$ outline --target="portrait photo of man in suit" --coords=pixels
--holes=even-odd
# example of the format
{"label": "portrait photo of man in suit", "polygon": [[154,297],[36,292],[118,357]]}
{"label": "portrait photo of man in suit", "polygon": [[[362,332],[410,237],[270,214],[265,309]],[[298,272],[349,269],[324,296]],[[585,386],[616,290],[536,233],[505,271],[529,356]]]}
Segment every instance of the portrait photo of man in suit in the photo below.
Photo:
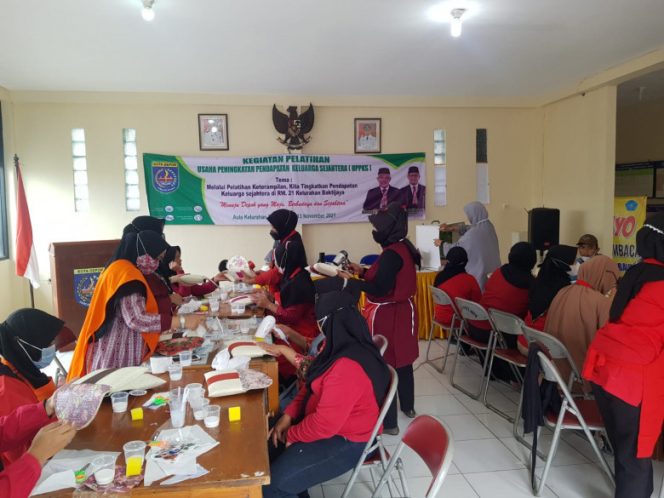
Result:
{"label": "portrait photo of man in suit", "polygon": [[377,179],[378,183],[378,187],[368,190],[366,196],[363,206],[363,211],[372,211],[380,209],[385,209],[390,202],[401,200],[400,190],[390,185],[391,175],[389,168],[385,167],[381,167],[378,171]]}
{"label": "portrait photo of man in suit", "polygon": [[425,207],[425,186],[419,184],[420,174],[418,166],[410,166],[408,170],[408,185],[404,187],[400,190],[402,197],[402,201],[406,207],[407,210],[423,210]]}

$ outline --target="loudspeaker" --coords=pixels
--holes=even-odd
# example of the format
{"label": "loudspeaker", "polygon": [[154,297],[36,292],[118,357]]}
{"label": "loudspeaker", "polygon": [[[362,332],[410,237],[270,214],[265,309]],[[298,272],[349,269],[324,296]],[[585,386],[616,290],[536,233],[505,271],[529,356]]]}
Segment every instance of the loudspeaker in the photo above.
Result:
{"label": "loudspeaker", "polygon": [[559,244],[560,210],[551,208],[533,208],[528,214],[528,234],[529,242],[533,245],[536,250],[543,251],[547,250],[552,246]]}

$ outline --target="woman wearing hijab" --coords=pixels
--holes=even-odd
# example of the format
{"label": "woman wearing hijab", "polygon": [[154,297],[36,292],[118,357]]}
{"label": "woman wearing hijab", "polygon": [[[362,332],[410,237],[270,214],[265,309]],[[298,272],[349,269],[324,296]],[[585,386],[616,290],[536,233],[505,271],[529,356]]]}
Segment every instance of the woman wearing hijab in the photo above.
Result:
{"label": "woman wearing hijab", "polygon": [[143,231],[136,234],[127,234],[130,256],[137,255],[133,261],[126,259],[122,253],[102,273],[98,281],[79,336],[69,372],[68,381],[98,369],[137,366],[150,357],[155,349],[161,332],[181,325],[194,330],[205,318],[201,316],[174,317],[165,327],[155,299],[145,277],[156,271],[168,245],[158,232]]}
{"label": "woman wearing hijab", "polygon": [[[597,255],[580,266],[578,277],[575,285],[566,286],[557,293],[550,306],[545,325],[544,331],[561,340],[570,353],[578,369],[582,369],[588,348],[598,330],[607,322],[615,288],[620,274],[617,264],[610,258],[604,255]],[[566,362],[560,361],[556,363],[564,379],[569,377],[569,368]]]}
{"label": "woman wearing hijab", "polygon": [[[444,224],[440,228],[444,231],[457,230],[462,236],[455,245],[464,248],[468,254],[467,272],[476,278],[482,290],[487,280],[487,275],[497,269],[501,265],[498,240],[494,226],[488,218],[488,212],[482,203],[475,201],[464,205],[464,212],[470,223],[470,226],[464,225],[459,227],[451,228]],[[444,251],[448,253],[453,244],[444,244]],[[442,241],[437,240],[437,246]]]}
{"label": "woman wearing hijab", "polygon": [[345,292],[320,294],[316,306],[316,316],[326,339],[325,346],[308,369],[304,386],[271,431],[268,437],[275,446],[280,442],[286,445],[282,453],[271,461],[271,483],[263,488],[263,497],[295,497],[309,488],[343,474],[356,465],[377,421],[381,406],[388,389],[390,377],[388,368],[372,340],[366,323],[357,310],[357,298]]}
{"label": "woman wearing hijab", "polygon": [[[485,286],[480,303],[487,310],[494,309],[515,315],[523,319],[526,315],[528,310],[529,291],[535,279],[532,274],[532,270],[535,265],[537,259],[535,250],[531,244],[526,242],[517,242],[510,250],[507,263],[492,273]],[[489,336],[490,324],[486,321],[471,321],[470,334],[474,339],[487,343]],[[506,335],[507,345],[512,348],[516,348],[516,340],[514,336]]]}
{"label": "woman wearing hijab", "polygon": [[[421,258],[419,252],[406,237],[408,228],[406,211],[400,203],[393,202],[385,209],[368,217],[373,227],[373,239],[382,246],[383,251],[368,271],[356,264],[351,264],[352,271],[365,280],[348,280],[350,287],[357,287],[366,293],[366,303],[362,311],[372,334],[383,334],[388,340],[388,347],[384,355],[387,362],[397,370],[399,377],[398,393],[401,410],[410,418],[417,416],[414,407],[414,381],[412,364],[419,355],[417,314],[414,299],[416,288],[416,265],[420,265]],[[396,399],[385,418],[385,431],[391,434],[398,434]]]}
{"label": "woman wearing hijab", "polygon": [[[644,260],[628,269],[619,285],[610,310],[608,323],[597,332],[588,350],[582,376],[590,382],[614,452],[616,485],[615,498],[649,498],[653,490],[653,471],[651,457],[662,428],[664,415],[664,213],[657,213],[636,234],[637,252]],[[591,263],[586,261],[581,268]]]}
{"label": "woman wearing hijab", "polygon": [[170,246],[166,251],[164,258],[160,263],[159,272],[166,280],[169,284],[173,292],[184,298],[185,297],[194,296],[199,297],[210,293],[217,289],[216,282],[224,279],[220,272],[212,280],[208,280],[201,284],[189,285],[182,283],[179,277],[185,273],[182,267],[181,250],[180,246]]}
{"label": "woman wearing hijab", "polygon": [[[476,279],[471,275],[466,272],[466,265],[468,261],[468,256],[465,250],[461,247],[452,247],[446,256],[446,264],[442,270],[436,275],[434,282],[434,286],[444,291],[453,300],[458,297],[476,302],[479,302],[482,294]],[[435,321],[449,327],[451,323],[454,312],[451,305],[435,305]]]}
{"label": "woman wearing hijab", "polygon": [[[52,362],[55,356],[54,341],[64,327],[63,321],[41,310],[27,308],[18,310],[9,315],[5,321],[0,324],[0,401],[0,415],[8,415],[18,407],[46,400],[55,392],[55,385],[52,379],[40,371]],[[21,445],[0,454],[1,464],[7,464],[19,458],[27,449],[27,445]]]}

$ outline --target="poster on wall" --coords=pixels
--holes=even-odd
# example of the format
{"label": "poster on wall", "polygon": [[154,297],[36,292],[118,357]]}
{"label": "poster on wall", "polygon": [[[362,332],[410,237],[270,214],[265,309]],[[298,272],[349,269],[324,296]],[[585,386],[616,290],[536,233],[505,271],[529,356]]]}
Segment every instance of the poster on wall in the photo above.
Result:
{"label": "poster on wall", "polygon": [[635,196],[633,197],[615,197],[614,204],[613,257],[622,273],[623,273],[631,266],[639,262],[640,258],[636,251],[636,233],[643,225],[645,220],[647,196]]}
{"label": "poster on wall", "polygon": [[274,210],[282,208],[296,211],[302,224],[323,223],[366,222],[368,215],[395,201],[400,202],[407,208],[411,219],[421,219],[425,217],[426,184],[425,179],[425,152],[411,153],[363,155],[323,155],[281,154],[266,156],[224,157],[184,157],[145,153],[143,157],[148,204],[151,215],[163,218],[170,224],[258,225],[266,223],[266,217]]}

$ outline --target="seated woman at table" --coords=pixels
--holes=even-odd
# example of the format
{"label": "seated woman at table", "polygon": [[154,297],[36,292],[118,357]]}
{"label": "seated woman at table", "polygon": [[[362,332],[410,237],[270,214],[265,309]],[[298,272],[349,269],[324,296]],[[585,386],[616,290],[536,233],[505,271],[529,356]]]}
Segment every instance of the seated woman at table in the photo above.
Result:
{"label": "seated woman at table", "polygon": [[366,322],[359,313],[355,296],[342,292],[330,292],[319,296],[316,306],[316,316],[326,339],[325,347],[308,369],[305,384],[269,433],[269,438],[275,447],[282,443],[271,456],[271,484],[263,488],[263,497],[294,497],[311,487],[336,477],[353,468],[359,459],[377,421],[380,409],[388,389],[390,377],[388,367],[371,339]]}
{"label": "seated woman at table", "polygon": [[[597,255],[580,266],[579,272],[576,284],[567,286],[560,290],[554,298],[549,309],[544,331],[561,340],[570,353],[579,371],[583,368],[588,348],[598,330],[605,325],[609,317],[609,312],[620,273],[617,265],[610,257],[603,255]],[[570,370],[566,361],[560,361],[556,363],[564,379],[569,378]],[[586,391],[590,393],[590,387],[586,385]]]}
{"label": "seated woman at table", "polygon": [[[51,363],[55,357],[54,341],[64,327],[63,321],[41,310],[27,308],[18,310],[9,315],[5,321],[0,324],[0,401],[0,415],[7,415],[19,407],[47,400],[55,392],[55,385],[52,379],[40,371]],[[6,448],[0,455],[0,462],[5,466],[17,459],[27,450],[27,444]]]}
{"label": "seated woman at table", "polygon": [[[171,322],[165,324],[160,316],[155,298],[145,278],[156,270],[168,246],[159,233],[144,231],[137,234],[129,234],[130,247],[138,247],[128,255],[120,254],[102,273],[98,281],[78,339],[68,376],[70,380],[98,369],[138,366],[153,354],[161,332],[181,325],[180,318],[184,318],[184,326],[193,330],[205,320],[205,316],[191,315],[184,317],[172,317]],[[136,255],[133,261],[126,258]]]}
{"label": "seated woman at table", "polygon": [[225,276],[219,273],[210,280],[205,281],[204,283],[191,285],[182,282],[180,276],[186,274],[182,268],[181,249],[179,246],[171,246],[167,249],[163,260],[160,264],[160,274],[166,277],[173,292],[184,298],[191,296],[200,297],[210,293],[217,289],[217,281],[225,280]]}
{"label": "seated woman at table", "polygon": [[[560,245],[550,248],[544,260],[540,266],[540,270],[529,292],[528,311],[524,320],[526,325],[540,331],[544,331],[548,310],[556,294],[563,288],[571,284],[572,266],[576,257],[577,248],[572,246]],[[528,355],[528,345],[524,336],[520,336],[517,343],[519,351],[524,355]]]}
{"label": "seated woman at table", "polygon": [[[275,251],[275,264],[281,276],[278,299],[273,302],[265,292],[253,293],[252,298],[256,304],[275,316],[276,321],[284,324],[296,330],[305,337],[313,339],[318,333],[314,309],[315,289],[309,274],[304,268],[303,263],[306,259],[304,247],[301,242],[294,240],[279,245]],[[278,357],[280,375],[284,381],[293,377],[296,372],[294,367],[283,357]],[[298,353],[304,353],[303,348],[295,347]],[[284,344],[279,339],[274,342]]]}
{"label": "seated woman at table", "polygon": [[26,448],[13,463],[0,465],[0,496],[10,498],[28,498],[40,478],[42,467],[46,461],[68,445],[77,432],[72,425],[56,421],[52,418],[54,414],[52,399],[47,401],[24,405],[14,410],[10,414],[0,416],[0,451],[15,450],[19,448]]}
{"label": "seated woman at table", "polygon": [[[444,267],[436,276],[434,282],[434,286],[447,293],[450,298],[454,301],[457,297],[477,302],[481,299],[481,291],[476,279],[466,271],[466,265],[468,262],[468,256],[466,250],[461,247],[452,247],[448,252],[446,256],[446,263]],[[435,320],[446,327],[450,326],[454,313],[451,305],[436,305],[434,312]]]}

